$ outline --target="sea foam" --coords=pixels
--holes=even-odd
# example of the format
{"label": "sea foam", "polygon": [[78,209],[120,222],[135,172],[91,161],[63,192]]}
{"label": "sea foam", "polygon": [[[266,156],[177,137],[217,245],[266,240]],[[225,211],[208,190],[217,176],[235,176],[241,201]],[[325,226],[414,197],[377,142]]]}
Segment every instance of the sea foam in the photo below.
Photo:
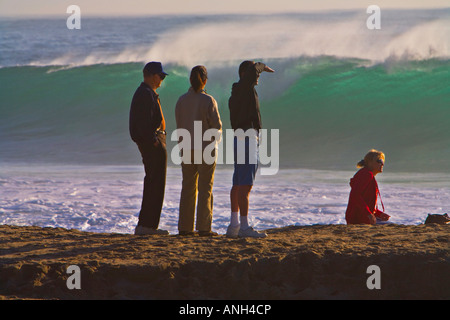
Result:
{"label": "sea foam", "polygon": [[[2,171],[0,182],[3,190],[0,202],[0,224],[72,228],[84,231],[100,232],[133,233],[138,220],[142,194],[143,169],[139,166],[40,166],[31,170],[18,166],[9,166]],[[345,224],[345,213],[350,189],[348,182],[354,173],[345,171],[297,170],[282,170],[275,176],[257,176],[250,198],[250,208],[249,215],[251,224],[258,230],[294,225],[333,224]],[[424,222],[428,213],[443,213],[449,211],[450,199],[450,176],[431,174],[412,175],[383,173],[378,179],[386,212],[392,216],[391,222],[401,224],[419,224]],[[227,169],[218,169],[215,174],[214,193],[213,230],[224,234],[229,223],[230,213],[229,192],[231,188],[232,171]],[[181,190],[181,168],[169,166],[164,204],[161,217],[160,228],[167,229],[173,234],[177,233],[179,199]]]}

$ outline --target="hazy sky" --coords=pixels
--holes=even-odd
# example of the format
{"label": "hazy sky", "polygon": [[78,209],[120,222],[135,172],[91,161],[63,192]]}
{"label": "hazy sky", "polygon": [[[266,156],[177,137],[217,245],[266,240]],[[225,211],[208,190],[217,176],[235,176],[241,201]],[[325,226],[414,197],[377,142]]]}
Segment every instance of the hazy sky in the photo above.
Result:
{"label": "hazy sky", "polygon": [[36,17],[50,15],[60,15],[67,16],[66,10],[68,6],[74,4],[80,7],[82,15],[109,16],[171,14],[244,13],[260,13],[327,10],[365,9],[370,5],[375,4],[382,8],[428,8],[449,7],[449,0],[339,0],[319,0],[315,1],[307,0],[161,0],[157,1],[153,0],[59,0],[0,0],[0,16],[31,16]]}

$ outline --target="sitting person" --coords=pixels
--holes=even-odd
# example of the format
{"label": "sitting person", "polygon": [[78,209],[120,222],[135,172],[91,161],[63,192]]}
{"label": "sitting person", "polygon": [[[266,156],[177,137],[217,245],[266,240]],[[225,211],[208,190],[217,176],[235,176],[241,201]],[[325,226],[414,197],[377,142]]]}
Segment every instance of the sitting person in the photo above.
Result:
{"label": "sitting person", "polygon": [[383,212],[385,208],[381,200],[383,211],[378,210],[377,204],[378,194],[381,197],[375,177],[377,174],[383,172],[385,157],[384,153],[376,150],[370,150],[366,155],[357,165],[358,168],[361,168],[350,181],[351,191],[345,217],[348,224],[374,224],[386,222],[391,217]]}

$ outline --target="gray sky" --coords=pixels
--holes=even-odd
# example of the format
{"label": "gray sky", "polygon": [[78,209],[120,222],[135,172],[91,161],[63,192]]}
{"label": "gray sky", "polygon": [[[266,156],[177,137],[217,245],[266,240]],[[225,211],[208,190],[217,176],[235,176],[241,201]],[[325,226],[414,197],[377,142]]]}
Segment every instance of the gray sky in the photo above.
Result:
{"label": "gray sky", "polygon": [[261,13],[294,12],[326,10],[336,10],[359,9],[365,10],[369,5],[376,4],[382,9],[395,8],[410,8],[415,9],[449,7],[448,0],[345,0],[319,0],[315,1],[307,0],[157,0],[82,0],[0,0],[0,16],[29,16],[36,17],[52,15],[58,15],[67,16],[66,10],[68,6],[74,4],[80,7],[82,15],[91,16],[114,16],[137,15],[184,14],[237,13]]}

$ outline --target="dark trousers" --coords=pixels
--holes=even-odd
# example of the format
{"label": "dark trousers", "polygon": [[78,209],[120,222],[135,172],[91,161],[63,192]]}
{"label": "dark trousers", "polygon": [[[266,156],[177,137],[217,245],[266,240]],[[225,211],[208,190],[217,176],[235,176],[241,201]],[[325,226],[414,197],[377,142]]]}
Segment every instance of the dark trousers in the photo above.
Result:
{"label": "dark trousers", "polygon": [[151,228],[157,229],[159,224],[164,197],[166,180],[167,158],[167,154],[165,142],[165,135],[161,135],[157,136],[161,143],[156,147],[151,144],[138,144],[138,147],[141,153],[145,171],[144,185],[143,192],[143,196],[138,225]]}

